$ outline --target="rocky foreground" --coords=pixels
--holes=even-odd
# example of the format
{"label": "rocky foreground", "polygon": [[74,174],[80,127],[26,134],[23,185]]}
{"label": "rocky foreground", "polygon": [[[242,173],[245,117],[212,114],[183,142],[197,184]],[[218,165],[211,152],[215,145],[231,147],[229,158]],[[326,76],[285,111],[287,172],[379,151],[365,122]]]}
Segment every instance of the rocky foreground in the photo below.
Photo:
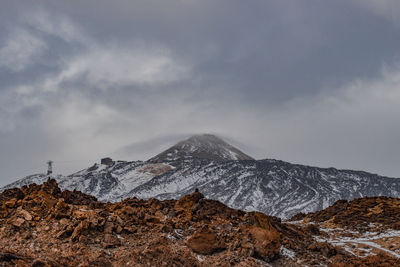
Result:
{"label": "rocky foreground", "polygon": [[116,203],[103,203],[90,196],[77,191],[61,191],[55,180],[49,180],[41,185],[32,184],[21,188],[9,189],[0,194],[0,266],[284,266],[324,265],[329,266],[399,266],[400,226],[398,222],[400,214],[400,200],[389,198],[373,198],[359,199],[352,202],[342,201],[321,212],[307,215],[299,214],[289,222],[281,222],[278,218],[268,216],[258,212],[245,212],[229,208],[218,201],[205,199],[201,192],[195,192],[177,200],[160,201],[155,199],[143,200],[132,198]]}

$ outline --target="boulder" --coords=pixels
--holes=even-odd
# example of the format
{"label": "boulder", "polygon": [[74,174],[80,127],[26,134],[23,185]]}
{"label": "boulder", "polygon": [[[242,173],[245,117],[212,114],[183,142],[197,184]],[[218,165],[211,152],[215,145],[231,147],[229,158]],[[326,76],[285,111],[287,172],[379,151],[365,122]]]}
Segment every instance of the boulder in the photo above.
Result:
{"label": "boulder", "polygon": [[32,215],[27,211],[23,209],[20,209],[18,212],[20,216],[21,216],[27,221],[31,221],[32,219]]}
{"label": "boulder", "polygon": [[21,227],[25,222],[25,220],[21,218],[16,218],[10,223],[16,227]]}
{"label": "boulder", "polygon": [[121,242],[117,237],[112,234],[105,234],[104,237],[103,248],[110,248],[118,246],[122,243]]}
{"label": "boulder", "polygon": [[196,253],[205,255],[210,254],[226,249],[226,244],[215,232],[211,231],[208,227],[204,227],[199,230],[195,232],[192,236],[190,236],[186,243],[188,247],[192,249]]}

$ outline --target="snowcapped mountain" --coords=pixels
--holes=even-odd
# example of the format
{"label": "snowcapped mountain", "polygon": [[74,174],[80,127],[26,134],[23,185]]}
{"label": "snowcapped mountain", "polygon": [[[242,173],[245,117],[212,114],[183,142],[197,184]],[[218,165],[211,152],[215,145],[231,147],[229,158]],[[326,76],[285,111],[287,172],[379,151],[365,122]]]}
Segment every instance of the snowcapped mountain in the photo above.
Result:
{"label": "snowcapped mountain", "polygon": [[[95,164],[88,168],[67,176],[58,175],[54,177],[62,190],[77,190],[94,196],[103,201],[113,201],[121,198],[121,196],[129,193],[134,188],[149,181],[155,177],[167,171],[173,170],[173,166],[162,163],[155,164],[141,161],[125,162],[127,161],[115,161],[111,165],[99,164]],[[8,185],[0,189],[0,192],[6,189],[28,185],[32,183],[40,184],[48,180],[48,175],[42,174],[36,174],[24,178]]]}
{"label": "snowcapped mountain", "polygon": [[253,158],[247,155],[238,149],[225,142],[225,141],[214,135],[208,134],[204,134],[202,135],[196,135],[189,138],[180,142],[163,152],[154,157],[149,160],[151,162],[167,162],[176,160],[181,159],[191,159],[195,158],[200,159],[205,159],[212,160],[218,162],[223,162],[235,160],[254,160]]}
{"label": "snowcapped mountain", "polygon": [[[129,197],[167,199],[180,197],[193,191],[197,188],[208,198],[216,199],[232,207],[249,211],[256,210],[272,215],[287,218],[299,212],[314,212],[327,207],[340,199],[350,200],[358,197],[369,196],[385,196],[400,197],[400,179],[384,177],[360,171],[342,170],[304,166],[271,159],[261,160],[255,160],[218,138],[210,135],[193,137],[181,142],[148,161],[136,161],[132,162],[116,161],[109,165],[96,164],[91,167],[68,176],[55,177],[62,189],[77,190],[93,195],[103,201],[116,201]],[[20,187],[34,182],[41,183],[48,179],[46,175],[33,175],[22,179],[3,188]]]}
{"label": "snowcapped mountain", "polygon": [[400,179],[382,177],[377,175],[359,171],[339,170],[332,168],[327,169],[298,165],[276,160],[235,161],[220,163],[204,160],[191,160],[170,162],[175,168],[172,172],[168,172],[156,177],[137,187],[122,197],[129,197],[148,198],[153,197],[161,199],[179,198],[197,188],[208,198],[216,199],[232,207],[248,211],[257,210],[265,213],[283,218],[288,218],[300,212],[311,212],[323,209],[340,199],[352,199],[367,196],[385,196],[400,197]]}

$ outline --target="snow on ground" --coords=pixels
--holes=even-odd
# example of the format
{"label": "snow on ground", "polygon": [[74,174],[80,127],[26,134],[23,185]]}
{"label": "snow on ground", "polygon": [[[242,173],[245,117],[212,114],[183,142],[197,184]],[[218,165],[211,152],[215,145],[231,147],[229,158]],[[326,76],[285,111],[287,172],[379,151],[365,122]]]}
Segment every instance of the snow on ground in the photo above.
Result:
{"label": "snow on ground", "polygon": [[[365,257],[371,255],[375,255],[380,252],[383,252],[392,256],[400,259],[400,230],[388,230],[381,232],[369,232],[361,233],[347,229],[339,228],[327,228],[319,226],[320,231],[325,234],[314,236],[314,239],[318,242],[327,242],[334,246],[340,247],[351,254],[360,257]],[[289,221],[284,223],[297,225],[316,224],[311,222],[305,223],[302,219],[297,221]],[[281,255],[287,252],[285,249],[281,247]],[[375,224],[370,224],[370,226],[380,226]],[[392,248],[392,249],[385,248],[387,247]]]}
{"label": "snow on ground", "polygon": [[[321,242],[327,242],[335,246],[339,246],[343,248],[351,254],[356,255],[360,257],[364,257],[370,255],[375,255],[372,248],[378,251],[384,252],[393,256],[400,259],[400,254],[396,251],[391,250],[383,247],[378,243],[381,241],[388,242],[388,238],[400,238],[400,231],[392,230],[388,230],[384,232],[380,233],[376,232],[368,232],[361,234],[357,237],[357,232],[346,230],[342,230],[336,229],[322,228],[321,226],[320,230],[331,234],[327,237],[323,237],[319,236],[314,237],[316,241]],[[342,236],[339,234],[350,234],[354,235],[352,237],[346,236]]]}
{"label": "snow on ground", "polygon": [[280,250],[280,254],[285,256],[291,259],[294,259],[295,257],[295,252],[282,246],[281,246]]}

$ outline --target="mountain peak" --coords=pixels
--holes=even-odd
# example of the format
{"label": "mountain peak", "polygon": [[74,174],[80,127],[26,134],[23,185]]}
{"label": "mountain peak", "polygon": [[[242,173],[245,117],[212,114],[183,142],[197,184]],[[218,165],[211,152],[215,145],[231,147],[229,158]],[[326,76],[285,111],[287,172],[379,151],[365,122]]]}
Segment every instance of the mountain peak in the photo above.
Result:
{"label": "mountain peak", "polygon": [[210,134],[201,134],[192,136],[185,140],[179,142],[165,151],[161,153],[149,160],[151,162],[162,162],[171,161],[179,159],[191,158],[206,159],[213,160],[219,162],[229,161],[234,160],[253,160],[253,158],[247,155],[238,149],[227,143],[222,139],[214,135]]}

